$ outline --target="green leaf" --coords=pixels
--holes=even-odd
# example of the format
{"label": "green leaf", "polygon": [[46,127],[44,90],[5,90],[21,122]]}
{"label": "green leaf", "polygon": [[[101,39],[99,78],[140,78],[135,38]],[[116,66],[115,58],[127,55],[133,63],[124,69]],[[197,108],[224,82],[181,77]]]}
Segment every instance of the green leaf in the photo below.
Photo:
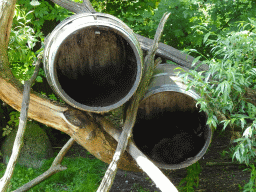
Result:
{"label": "green leaf", "polygon": [[252,127],[250,126],[248,127],[247,127],[243,134],[244,137],[248,137],[247,138],[252,136]]}
{"label": "green leaf", "polygon": [[43,82],[43,80],[41,76],[37,76],[36,81],[37,82]]}
{"label": "green leaf", "polygon": [[211,34],[211,32],[209,32],[204,36],[203,43],[205,43]]}
{"label": "green leaf", "polygon": [[193,66],[198,62],[201,57],[202,56],[199,56],[195,58],[192,63],[191,66]]}
{"label": "green leaf", "polygon": [[230,120],[224,120],[220,122],[223,123],[224,123],[223,128],[224,131],[225,129],[228,125],[230,122]]}

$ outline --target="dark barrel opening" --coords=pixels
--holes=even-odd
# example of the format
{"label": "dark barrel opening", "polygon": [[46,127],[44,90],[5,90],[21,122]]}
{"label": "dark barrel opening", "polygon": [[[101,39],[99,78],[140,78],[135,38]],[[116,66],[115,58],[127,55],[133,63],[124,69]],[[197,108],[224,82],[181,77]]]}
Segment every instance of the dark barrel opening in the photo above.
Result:
{"label": "dark barrel opening", "polygon": [[[206,150],[209,144],[210,128],[206,125],[207,117],[204,112],[199,112],[199,108],[196,107],[196,101],[191,97],[182,93],[170,91],[166,91],[151,95],[142,101],[138,111],[136,123],[133,129],[133,139],[138,148],[153,161],[157,162],[159,167],[172,169],[185,167],[199,159],[196,157],[202,155]],[[184,164],[185,164],[177,167],[171,165]],[[185,163],[189,161],[191,163]]]}
{"label": "dark barrel opening", "polygon": [[66,94],[77,102],[92,107],[104,107],[115,103],[119,101],[127,95],[128,95],[135,82],[138,68],[137,69],[136,57],[130,44],[122,37],[118,31],[104,26],[90,26],[79,30],[69,35],[60,46],[56,55],[54,67],[55,65],[56,74],[59,84]]}

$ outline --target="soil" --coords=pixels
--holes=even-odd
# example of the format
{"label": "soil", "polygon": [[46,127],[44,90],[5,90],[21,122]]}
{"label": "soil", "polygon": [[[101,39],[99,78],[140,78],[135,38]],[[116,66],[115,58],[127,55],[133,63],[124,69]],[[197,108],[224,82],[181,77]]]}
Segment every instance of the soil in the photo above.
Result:
{"label": "soil", "polygon": [[[228,130],[224,132],[218,130],[214,132],[211,144],[203,158],[199,159],[199,163],[201,167],[201,171],[199,177],[199,184],[198,188],[194,188],[194,191],[203,192],[235,192],[242,191],[243,186],[249,181],[250,177],[250,172],[243,170],[247,167],[236,162],[232,162],[232,158],[227,154],[225,154],[225,151],[230,151],[231,146],[231,134]],[[110,192],[135,192],[140,190],[138,189],[143,189],[150,192],[160,191],[148,177],[145,173],[130,172],[121,170],[118,170],[113,184]],[[184,169],[174,170],[162,170],[165,174],[173,183],[177,187],[182,179],[187,176],[187,171],[184,167]],[[88,157],[88,154],[84,148],[75,143],[67,154],[67,156],[77,156]],[[89,155],[90,158],[94,158],[95,156]]]}

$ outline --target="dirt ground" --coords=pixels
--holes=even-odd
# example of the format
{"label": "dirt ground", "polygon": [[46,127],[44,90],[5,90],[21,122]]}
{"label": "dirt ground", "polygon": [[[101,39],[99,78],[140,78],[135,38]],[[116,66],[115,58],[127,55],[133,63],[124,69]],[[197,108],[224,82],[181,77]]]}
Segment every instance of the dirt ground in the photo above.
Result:
{"label": "dirt ground", "polygon": [[[201,172],[199,178],[199,184],[198,188],[193,191],[202,192],[236,192],[243,191],[241,187],[248,182],[250,177],[250,173],[246,171],[242,171],[247,167],[234,162],[232,162],[230,155],[223,155],[226,153],[222,151],[228,151],[231,146],[230,141],[230,136],[229,132],[222,132],[218,130],[214,132],[211,144],[207,152],[202,159],[199,160],[201,168]],[[151,180],[143,173],[138,173],[118,170],[112,187],[110,191],[113,192],[134,192],[138,191],[142,189],[152,192],[159,191]],[[186,176],[186,169],[181,169],[179,170],[162,170],[166,175],[172,181],[175,186],[178,186],[181,179]],[[75,144],[70,150],[66,156],[73,156],[77,155],[84,156],[88,156],[86,152],[82,147],[77,144]]]}

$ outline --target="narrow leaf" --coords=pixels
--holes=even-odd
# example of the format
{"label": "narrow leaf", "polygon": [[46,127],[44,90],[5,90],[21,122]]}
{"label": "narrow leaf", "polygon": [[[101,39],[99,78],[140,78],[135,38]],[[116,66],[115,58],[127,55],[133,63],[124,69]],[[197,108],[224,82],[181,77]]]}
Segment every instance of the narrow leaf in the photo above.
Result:
{"label": "narrow leaf", "polygon": [[199,57],[196,57],[193,61],[191,66],[193,66],[198,62],[201,57],[202,56],[197,56]]}
{"label": "narrow leaf", "polygon": [[211,34],[211,32],[209,32],[204,36],[203,43],[205,43]]}

